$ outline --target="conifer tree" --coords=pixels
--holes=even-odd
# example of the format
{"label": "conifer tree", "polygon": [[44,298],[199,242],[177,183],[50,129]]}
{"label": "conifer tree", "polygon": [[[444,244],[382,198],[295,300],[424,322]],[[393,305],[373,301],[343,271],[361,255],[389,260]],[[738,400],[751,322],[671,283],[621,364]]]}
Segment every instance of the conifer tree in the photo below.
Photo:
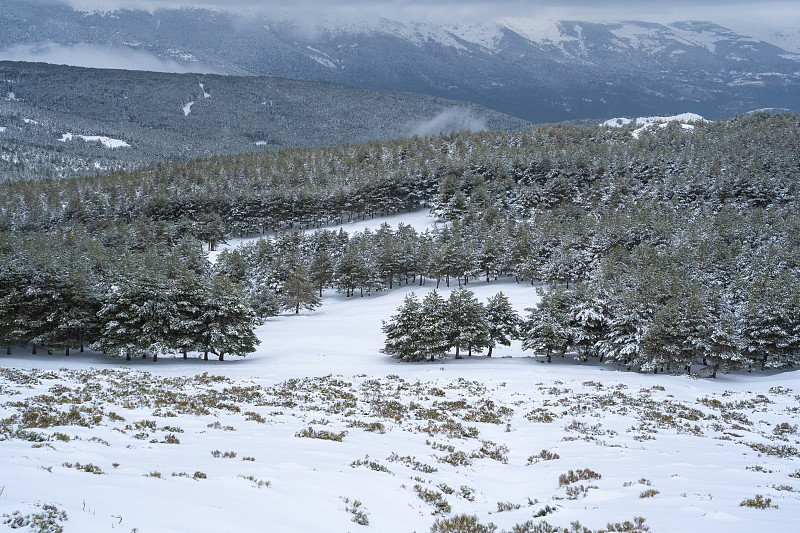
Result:
{"label": "conifer tree", "polygon": [[489,345],[489,336],[488,332],[489,326],[486,319],[486,311],[480,302],[474,297],[474,293],[462,286],[452,291],[447,301],[446,311],[448,324],[448,344],[456,348],[456,359],[460,359],[460,348],[466,348],[471,357],[473,351],[479,352]]}
{"label": "conifer tree", "polygon": [[510,346],[512,340],[518,336],[519,321],[519,317],[512,307],[507,297],[501,291],[495,295],[489,298],[486,307],[486,321],[488,325],[488,348],[487,357],[491,357],[495,345],[498,344],[505,346]]}
{"label": "conifer tree", "polygon": [[421,342],[422,307],[415,293],[411,292],[404,298],[403,305],[398,309],[398,313],[390,318],[388,322],[384,321],[382,327],[386,336],[385,347],[380,351],[402,361],[418,361],[424,358]]}
{"label": "conifer tree", "polygon": [[552,362],[552,355],[564,355],[570,342],[571,333],[568,324],[568,316],[566,310],[566,296],[563,289],[551,287],[547,292],[537,289],[541,299],[536,308],[527,308],[529,315],[522,325],[522,347],[526,350],[532,350],[537,355],[546,355],[548,364]]}
{"label": "conifer tree", "polygon": [[253,331],[255,326],[260,324],[249,305],[241,288],[224,276],[217,276],[212,279],[210,289],[202,308],[202,326],[199,340],[204,349],[217,355],[221,362],[226,354],[244,356],[255,351],[256,347],[260,342]]}
{"label": "conifer tree", "polygon": [[433,289],[423,300],[422,305],[420,327],[420,353],[423,358],[428,358],[432,361],[446,356],[449,345],[450,325],[448,319],[446,302],[437,291]]}

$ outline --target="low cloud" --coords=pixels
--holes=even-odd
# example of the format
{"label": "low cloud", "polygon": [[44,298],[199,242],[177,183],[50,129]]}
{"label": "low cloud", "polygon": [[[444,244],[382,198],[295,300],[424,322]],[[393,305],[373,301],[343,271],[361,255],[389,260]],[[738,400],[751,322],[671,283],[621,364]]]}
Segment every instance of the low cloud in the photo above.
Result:
{"label": "low cloud", "polygon": [[473,131],[479,131],[487,129],[487,125],[485,119],[474,114],[474,112],[468,108],[464,108],[453,107],[444,110],[431,119],[417,124],[411,128],[411,134],[414,135],[424,136],[447,132],[470,130]]}
{"label": "low cloud", "polygon": [[197,62],[184,62],[169,58],[162,58],[145,51],[118,46],[104,46],[88,44],[70,45],[60,45],[53,42],[33,45],[17,45],[0,51],[0,60],[38,62],[83,67],[149,71],[175,73],[214,73],[213,69],[208,68]]}

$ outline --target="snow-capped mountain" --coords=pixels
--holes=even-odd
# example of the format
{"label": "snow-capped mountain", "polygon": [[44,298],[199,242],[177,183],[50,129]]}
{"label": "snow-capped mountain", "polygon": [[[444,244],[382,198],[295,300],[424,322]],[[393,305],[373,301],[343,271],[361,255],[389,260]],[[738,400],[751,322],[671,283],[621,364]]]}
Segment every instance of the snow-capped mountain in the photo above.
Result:
{"label": "snow-capped mountain", "polygon": [[[800,109],[800,54],[794,45],[798,35],[758,29],[757,38],[711,22],[686,21],[667,24],[641,21],[603,22],[509,18],[478,24],[442,24],[430,22],[403,22],[389,19],[308,21],[273,15],[242,16],[209,10],[118,11],[110,13],[87,13],[59,6],[0,1],[0,59],[79,63],[94,66],[147,69],[274,75],[297,79],[331,81],[370,89],[411,91],[478,103],[535,122],[631,115],[671,114],[690,110],[712,119],[760,108]],[[108,60],[102,65],[92,64],[99,56]]]}

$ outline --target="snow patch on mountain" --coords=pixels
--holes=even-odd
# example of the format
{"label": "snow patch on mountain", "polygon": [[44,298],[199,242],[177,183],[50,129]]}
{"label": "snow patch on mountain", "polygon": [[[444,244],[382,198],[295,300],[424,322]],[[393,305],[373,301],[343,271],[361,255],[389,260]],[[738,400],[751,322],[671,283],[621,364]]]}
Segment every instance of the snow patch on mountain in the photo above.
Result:
{"label": "snow patch on mountain", "polygon": [[7,129],[6,127],[0,126],[0,133],[2,133],[6,131]]}
{"label": "snow patch on mountain", "polygon": [[107,148],[113,149],[116,148],[129,147],[130,144],[122,140],[112,138],[104,136],[77,135],[68,132],[63,134],[59,141],[64,142],[70,142],[76,137],[81,139],[86,142],[98,142]]}
{"label": "snow patch on mountain", "polygon": [[190,101],[190,102],[183,106],[183,108],[184,116],[188,116],[191,112],[191,108],[195,102],[194,101]]}
{"label": "snow patch on mountain", "polygon": [[661,116],[639,117],[634,119],[622,117],[606,120],[601,125],[608,127],[621,127],[632,124],[637,126],[641,126],[659,123],[666,123],[675,121],[684,123],[699,122],[708,122],[703,116],[693,113],[683,113],[678,115],[666,116]]}
{"label": "snow patch on mountain", "polygon": [[657,126],[661,128],[666,127],[669,122],[680,122],[683,129],[689,131],[694,129],[694,123],[703,122],[709,122],[703,117],[694,113],[683,113],[678,115],[666,116],[639,117],[634,119],[622,117],[615,118],[604,121],[601,125],[608,127],[621,127],[631,125],[640,126],[631,133],[633,137],[638,138],[644,132],[652,128]]}
{"label": "snow patch on mountain", "polygon": [[311,52],[309,55],[309,57],[320,64],[328,68],[333,69],[337,68],[337,64],[331,58],[329,55],[317,49],[307,45],[306,49]]}
{"label": "snow patch on mountain", "polygon": [[211,96],[211,94],[206,91],[204,85],[204,83],[198,83],[199,86],[203,92],[203,97],[206,98],[210,98]]}

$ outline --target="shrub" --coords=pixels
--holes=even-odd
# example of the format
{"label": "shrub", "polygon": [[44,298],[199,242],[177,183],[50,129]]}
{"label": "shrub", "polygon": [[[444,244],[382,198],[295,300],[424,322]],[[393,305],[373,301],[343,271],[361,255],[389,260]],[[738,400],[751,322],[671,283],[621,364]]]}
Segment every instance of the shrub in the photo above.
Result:
{"label": "shrub", "polygon": [[655,496],[659,494],[661,492],[660,491],[653,489],[648,489],[640,493],[639,498],[643,499],[644,498],[650,498]]}
{"label": "shrub", "polygon": [[257,488],[267,487],[271,486],[271,481],[262,480],[258,479],[251,475],[246,476],[240,475],[237,477],[253,482]]}
{"label": "shrub", "polygon": [[346,431],[338,433],[325,430],[316,430],[312,427],[308,427],[295,434],[296,437],[329,440],[338,442],[342,442],[347,433]]}
{"label": "shrub", "polygon": [[427,489],[424,488],[419,485],[415,485],[414,489],[417,493],[418,497],[435,508],[434,512],[431,514],[446,514],[451,512],[451,507],[449,504],[440,492]]}
{"label": "shrub", "polygon": [[363,504],[358,500],[349,501],[349,498],[341,498],[347,506],[345,510],[352,515],[351,521],[357,524],[366,526],[369,525],[368,512],[363,508]]}
{"label": "shrub", "polygon": [[503,512],[515,510],[522,508],[520,504],[516,504],[509,502],[497,502],[497,512]]}
{"label": "shrub", "polygon": [[561,459],[557,453],[553,452],[544,449],[537,455],[532,455],[528,457],[528,465],[537,463],[541,461],[545,461]]}
{"label": "shrub", "polygon": [[561,474],[559,477],[559,486],[564,486],[581,480],[602,479],[601,475],[589,469],[579,469],[574,471],[572,470],[565,474]]}
{"label": "shrub", "polygon": [[772,502],[771,498],[764,498],[762,495],[758,494],[753,498],[744,499],[739,505],[741,507],[747,507],[760,509],[777,508],[779,507],[776,505],[772,505]]}
{"label": "shrub", "polygon": [[460,514],[449,518],[436,520],[430,530],[431,533],[494,533],[497,529],[495,525],[491,523],[485,525],[480,523],[475,515]]}

